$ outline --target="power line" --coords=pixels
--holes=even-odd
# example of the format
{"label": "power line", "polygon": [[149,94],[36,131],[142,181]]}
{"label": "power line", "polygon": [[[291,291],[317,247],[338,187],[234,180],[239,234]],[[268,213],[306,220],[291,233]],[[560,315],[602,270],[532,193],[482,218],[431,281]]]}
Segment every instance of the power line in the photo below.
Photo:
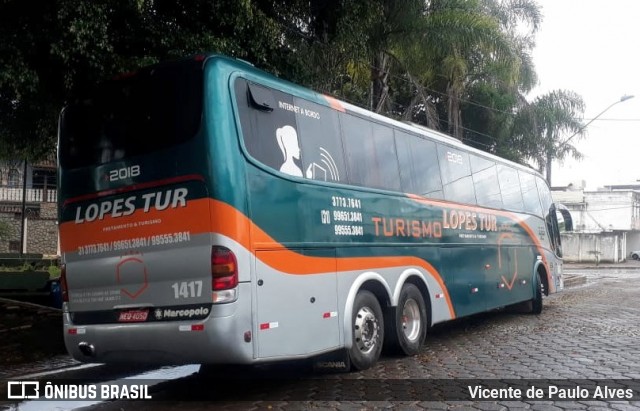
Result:
{"label": "power line", "polygon": [[640,118],[586,118],[583,120],[600,121],[623,122],[640,122]]}

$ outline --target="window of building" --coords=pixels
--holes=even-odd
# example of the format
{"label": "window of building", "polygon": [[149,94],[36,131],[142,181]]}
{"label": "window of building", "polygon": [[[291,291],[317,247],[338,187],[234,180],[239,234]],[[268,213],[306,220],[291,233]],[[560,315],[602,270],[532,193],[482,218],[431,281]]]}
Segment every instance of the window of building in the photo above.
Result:
{"label": "window of building", "polygon": [[33,188],[40,189],[45,189],[43,188],[52,189],[56,189],[56,171],[51,169],[34,169],[33,174]]}
{"label": "window of building", "polygon": [[8,245],[9,251],[10,252],[15,253],[19,253],[20,251],[20,242],[18,241],[9,241]]}
{"label": "window of building", "polygon": [[20,185],[20,174],[18,170],[14,168],[13,168],[8,171],[7,180],[7,185],[10,187],[19,187]]}

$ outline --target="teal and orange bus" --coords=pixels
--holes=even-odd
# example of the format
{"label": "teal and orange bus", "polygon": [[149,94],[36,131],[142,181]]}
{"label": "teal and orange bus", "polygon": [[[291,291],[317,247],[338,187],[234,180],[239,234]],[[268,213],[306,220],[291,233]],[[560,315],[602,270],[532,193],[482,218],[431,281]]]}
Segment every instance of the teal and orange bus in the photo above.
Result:
{"label": "teal and orange bus", "polygon": [[219,55],[206,55],[140,69],[104,83],[71,102],[61,113],[59,135],[60,240],[63,259],[64,336],[72,357],[87,362],[221,363],[246,364],[315,357],[327,353],[346,353],[353,369],[367,369],[377,362],[383,347],[409,355],[419,352],[431,325],[502,307],[520,304],[536,314],[542,311],[542,296],[563,289],[560,228],[548,186],[542,177],[530,169],[467,146],[444,134],[384,117],[272,76],[244,62]]}

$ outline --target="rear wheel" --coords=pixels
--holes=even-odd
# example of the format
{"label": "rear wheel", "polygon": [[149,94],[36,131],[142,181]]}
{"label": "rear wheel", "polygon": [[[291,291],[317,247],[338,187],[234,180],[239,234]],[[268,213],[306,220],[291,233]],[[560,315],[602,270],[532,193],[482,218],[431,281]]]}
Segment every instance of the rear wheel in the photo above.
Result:
{"label": "rear wheel", "polygon": [[638,260],[640,259],[640,255],[636,253],[632,254],[632,259],[634,260]]}
{"label": "rear wheel", "polygon": [[388,327],[390,332],[387,336],[389,348],[393,351],[408,355],[414,355],[418,353],[423,342],[425,340],[427,328],[427,311],[423,296],[419,289],[413,284],[408,283],[403,286],[401,291],[395,315]]}
{"label": "rear wheel", "polygon": [[370,292],[365,290],[360,290],[356,296],[353,307],[352,322],[352,346],[349,351],[350,360],[354,369],[359,370],[364,370],[369,368],[376,363],[380,355],[384,338],[384,322],[381,308],[379,303],[375,296]]}

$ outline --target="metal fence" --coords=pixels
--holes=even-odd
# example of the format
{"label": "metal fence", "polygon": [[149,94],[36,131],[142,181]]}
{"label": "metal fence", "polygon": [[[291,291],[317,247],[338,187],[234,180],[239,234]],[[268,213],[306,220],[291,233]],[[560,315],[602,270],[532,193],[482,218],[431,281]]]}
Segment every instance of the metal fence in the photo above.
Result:
{"label": "metal fence", "polygon": [[16,188],[0,187],[0,202],[23,202],[23,194],[26,194],[26,202],[43,202],[52,203],[57,201],[57,190],[53,189],[34,189],[32,188],[24,190],[21,188]]}

